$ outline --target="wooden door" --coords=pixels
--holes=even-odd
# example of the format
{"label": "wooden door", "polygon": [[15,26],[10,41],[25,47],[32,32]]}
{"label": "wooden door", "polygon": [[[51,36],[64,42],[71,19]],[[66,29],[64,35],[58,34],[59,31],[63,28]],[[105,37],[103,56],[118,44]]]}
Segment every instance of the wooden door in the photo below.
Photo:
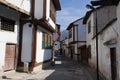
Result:
{"label": "wooden door", "polygon": [[74,47],[71,47],[70,49],[71,55],[71,59],[73,59]]}
{"label": "wooden door", "polygon": [[15,59],[16,49],[16,45],[12,44],[6,44],[6,48],[5,61],[5,70],[8,70],[15,69]]}
{"label": "wooden door", "polygon": [[86,50],[86,46],[83,46],[81,49],[81,58],[83,62],[87,63],[88,61],[87,53]]}
{"label": "wooden door", "polygon": [[110,48],[110,52],[111,64],[111,76],[112,80],[116,80],[117,76],[117,72],[116,63],[116,48]]}

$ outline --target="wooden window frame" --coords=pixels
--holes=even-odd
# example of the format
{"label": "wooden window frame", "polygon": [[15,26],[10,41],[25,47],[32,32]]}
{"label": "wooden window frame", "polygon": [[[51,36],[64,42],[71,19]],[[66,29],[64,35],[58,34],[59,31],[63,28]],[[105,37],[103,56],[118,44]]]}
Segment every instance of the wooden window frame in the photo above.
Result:
{"label": "wooden window frame", "polygon": [[43,32],[42,35],[42,49],[46,48],[45,47],[45,40],[44,42],[45,38],[45,34]]}
{"label": "wooden window frame", "polygon": [[69,30],[69,38],[72,38],[72,30],[73,29]]}
{"label": "wooden window frame", "polygon": [[91,31],[91,21],[89,21],[88,24],[88,35]]}
{"label": "wooden window frame", "polygon": [[44,33],[41,35],[43,36],[42,41],[42,49],[52,49],[52,36],[50,34]]}

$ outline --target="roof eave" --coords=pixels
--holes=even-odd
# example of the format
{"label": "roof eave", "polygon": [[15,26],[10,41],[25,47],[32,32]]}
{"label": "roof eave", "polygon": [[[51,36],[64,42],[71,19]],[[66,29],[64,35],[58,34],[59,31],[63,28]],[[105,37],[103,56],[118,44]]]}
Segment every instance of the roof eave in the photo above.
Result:
{"label": "roof eave", "polygon": [[70,30],[72,27],[73,23],[71,23],[67,28],[66,30]]}
{"label": "roof eave", "polygon": [[61,10],[61,8],[60,1],[58,0],[53,0],[53,2],[57,11],[60,10]]}
{"label": "roof eave", "polygon": [[98,1],[91,1],[91,4],[94,6],[104,6],[117,5],[119,2],[119,0],[102,0]]}
{"label": "roof eave", "polygon": [[19,12],[27,15],[30,16],[30,12],[27,12],[27,11],[16,6],[4,0],[0,0],[0,3],[4,5],[9,7],[10,8]]}
{"label": "roof eave", "polygon": [[93,11],[93,10],[89,11],[88,11],[85,16],[83,20],[83,24],[86,24],[88,19]]}

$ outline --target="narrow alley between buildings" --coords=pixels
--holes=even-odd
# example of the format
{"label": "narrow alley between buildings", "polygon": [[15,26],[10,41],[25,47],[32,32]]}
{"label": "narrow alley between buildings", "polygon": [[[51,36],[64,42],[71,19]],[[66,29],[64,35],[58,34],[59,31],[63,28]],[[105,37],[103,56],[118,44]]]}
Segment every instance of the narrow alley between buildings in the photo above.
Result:
{"label": "narrow alley between buildings", "polygon": [[28,73],[21,73],[21,74],[17,72],[12,72],[14,73],[7,74],[6,78],[3,78],[3,80],[5,79],[6,80],[19,80],[17,79],[22,80],[97,80],[94,78],[96,78],[95,76],[96,72],[88,66],[82,63],[75,61],[72,60],[61,55],[57,55],[55,58],[55,63],[54,67],[52,64],[51,66],[44,69],[45,70],[38,71],[34,73],[26,74]]}

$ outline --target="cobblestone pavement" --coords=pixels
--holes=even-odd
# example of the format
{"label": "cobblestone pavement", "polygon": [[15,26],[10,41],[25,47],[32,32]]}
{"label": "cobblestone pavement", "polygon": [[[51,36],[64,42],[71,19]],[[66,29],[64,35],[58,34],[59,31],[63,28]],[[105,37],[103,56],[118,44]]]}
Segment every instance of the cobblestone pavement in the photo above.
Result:
{"label": "cobblestone pavement", "polygon": [[[79,63],[68,58],[62,56],[59,56],[55,57],[55,65],[53,66],[51,66],[47,68],[46,69],[36,73],[32,73],[27,75],[23,77],[23,76],[18,79],[19,80],[96,80],[95,77],[95,72],[88,66],[86,66],[86,65],[79,62]],[[8,78],[10,79],[5,79],[8,80],[14,80],[14,78]]]}

